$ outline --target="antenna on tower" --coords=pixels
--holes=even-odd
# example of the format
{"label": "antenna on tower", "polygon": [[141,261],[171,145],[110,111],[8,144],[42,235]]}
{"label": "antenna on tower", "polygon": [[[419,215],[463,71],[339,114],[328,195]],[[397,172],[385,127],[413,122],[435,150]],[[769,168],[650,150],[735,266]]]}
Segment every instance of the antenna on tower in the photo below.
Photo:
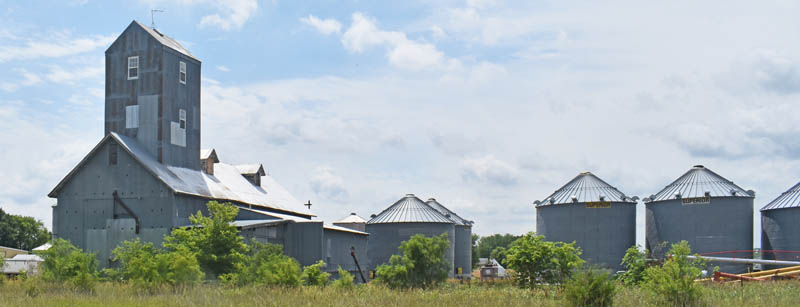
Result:
{"label": "antenna on tower", "polygon": [[155,9],[151,9],[151,26],[154,30],[156,28],[154,18],[154,14],[158,12],[164,12],[164,10]]}

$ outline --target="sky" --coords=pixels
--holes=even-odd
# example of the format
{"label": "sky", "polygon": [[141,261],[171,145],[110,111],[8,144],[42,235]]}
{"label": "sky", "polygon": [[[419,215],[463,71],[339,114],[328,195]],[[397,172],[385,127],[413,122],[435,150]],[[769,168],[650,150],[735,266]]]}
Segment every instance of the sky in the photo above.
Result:
{"label": "sky", "polygon": [[[758,230],[758,209],[800,180],[800,101],[800,36],[799,1],[671,1],[660,3],[637,1],[361,1],[155,0],[121,1],[69,0],[17,1],[0,0],[0,178],[0,207],[8,212],[33,216],[52,227],[51,206],[57,202],[45,195],[103,138],[104,50],[134,20],[151,25],[151,9],[163,10],[154,15],[156,29],[176,39],[202,61],[202,147],[215,149],[224,163],[263,163],[268,173],[300,200],[310,200],[319,218],[331,222],[354,212],[368,219],[410,192],[423,199],[432,197],[475,224],[473,231],[479,235],[535,231],[535,200],[542,200],[582,171],[590,171],[627,194],[642,198],[654,194],[696,164],[702,164],[746,189],[756,190],[754,217]],[[638,204],[638,224],[644,223],[642,203]],[[642,228],[636,239],[643,244]]]}

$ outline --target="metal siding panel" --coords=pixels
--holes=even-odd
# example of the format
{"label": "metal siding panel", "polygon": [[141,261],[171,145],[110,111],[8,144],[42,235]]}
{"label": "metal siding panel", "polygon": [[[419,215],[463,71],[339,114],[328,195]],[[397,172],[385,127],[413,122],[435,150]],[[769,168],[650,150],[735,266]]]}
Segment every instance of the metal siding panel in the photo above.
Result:
{"label": "metal siding panel", "polygon": [[[395,254],[399,254],[399,247],[401,242],[406,241],[414,234],[422,234],[426,236],[438,236],[446,232],[450,238],[455,238],[454,228],[452,224],[430,223],[380,223],[378,224],[367,224],[366,229],[370,235],[367,255],[369,259],[367,267],[371,270],[375,270],[377,266],[388,263],[390,257]],[[446,251],[446,256],[451,268],[453,268],[455,240],[450,239],[451,247]],[[454,273],[450,270],[449,276],[453,277]]]}

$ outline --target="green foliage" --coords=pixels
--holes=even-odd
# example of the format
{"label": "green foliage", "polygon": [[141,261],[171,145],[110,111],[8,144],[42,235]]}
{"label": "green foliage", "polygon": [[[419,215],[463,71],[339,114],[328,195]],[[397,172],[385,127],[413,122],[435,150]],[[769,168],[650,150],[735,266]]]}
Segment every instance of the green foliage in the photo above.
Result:
{"label": "green foliage", "polygon": [[301,276],[302,284],[308,286],[326,286],[330,281],[330,274],[322,270],[326,264],[321,260],[314,264],[304,267]]}
{"label": "green foliage", "polygon": [[575,269],[580,267],[584,261],[580,258],[581,252],[580,248],[575,247],[575,243],[551,242],[545,241],[543,236],[537,236],[532,231],[513,242],[506,255],[506,266],[514,271],[513,277],[519,286],[534,288],[538,283],[561,284],[566,280],[570,278]]}
{"label": "green foliage", "polygon": [[471,249],[471,267],[472,269],[476,268],[479,261],[478,242],[480,238],[480,236],[476,234],[472,234]]}
{"label": "green foliage", "polygon": [[445,233],[437,237],[426,237],[421,234],[414,235],[407,241],[402,242],[399,248],[401,255],[393,255],[390,259],[389,264],[384,264],[377,267],[377,280],[393,288],[428,288],[436,286],[444,282],[450,269],[450,265],[446,259],[445,254],[450,245],[447,234]]}
{"label": "green foliage", "polygon": [[614,282],[609,279],[609,274],[604,271],[592,269],[587,269],[579,272],[569,281],[565,284],[565,299],[573,306],[579,306],[583,307],[590,306],[598,307],[603,306],[612,306],[616,288]]}
{"label": "green foliage", "polygon": [[8,214],[0,208],[0,246],[4,246],[14,248],[25,250],[31,250],[49,241],[51,235],[42,222],[30,217]]}
{"label": "green foliage", "polygon": [[164,248],[175,251],[184,248],[195,255],[200,266],[203,270],[213,276],[234,272],[237,264],[245,260],[248,247],[243,241],[236,228],[231,223],[237,215],[238,208],[229,203],[219,203],[215,201],[207,202],[209,216],[205,216],[199,211],[189,218],[194,227],[174,229],[170,235],[165,237]]}
{"label": "green foliage", "polygon": [[[513,242],[517,240],[520,236],[509,234],[495,234],[493,235],[484,237],[480,237],[480,238],[477,244],[477,257],[473,256],[473,258],[491,258],[491,254],[496,248],[501,247],[505,248],[506,250],[510,247]],[[496,259],[499,261],[501,259]]]}
{"label": "green foliage", "polygon": [[497,247],[491,252],[490,257],[491,258],[497,260],[501,265],[504,264],[505,258],[506,258],[507,250],[505,247]]}
{"label": "green foliage", "polygon": [[338,266],[337,272],[338,271],[339,278],[332,282],[332,286],[336,288],[345,289],[352,289],[354,286],[354,276],[347,271]]}
{"label": "green foliage", "polygon": [[236,286],[248,285],[252,284],[259,285],[269,285],[298,286],[300,283],[300,265],[296,260],[283,254],[282,247],[278,245],[266,243],[260,243],[256,241],[252,241],[250,245],[250,250],[248,254],[244,256],[244,261],[237,263],[235,272],[220,275],[220,279],[226,284]]}
{"label": "green foliage", "polygon": [[107,269],[103,271],[113,279],[126,281],[143,290],[154,290],[165,284],[175,287],[184,287],[193,285],[201,281],[204,275],[194,254],[183,246],[178,246],[172,251],[166,251],[155,248],[152,243],[141,243],[138,238],[132,241],[125,241],[112,252],[114,261],[119,261],[121,266],[117,269]]}
{"label": "green foliage", "polygon": [[686,257],[692,253],[689,244],[685,240],[673,245],[667,254],[672,256],[670,256],[661,267],[656,266],[645,269],[642,287],[662,301],[664,304],[676,306],[688,306],[696,304],[702,294],[702,286],[694,282],[695,279],[701,277],[701,270],[705,265],[705,261],[698,259],[692,260]]}
{"label": "green foliage", "polygon": [[97,279],[97,260],[94,254],[85,253],[64,239],[55,239],[51,248],[45,251],[40,254],[44,260],[41,266],[42,270],[42,278],[47,281],[68,282],[77,289],[91,292]]}
{"label": "green foliage", "polygon": [[642,251],[638,245],[629,248],[626,252],[620,264],[626,268],[626,271],[619,276],[619,280],[629,286],[639,285],[643,280],[646,267],[646,257],[647,251]]}

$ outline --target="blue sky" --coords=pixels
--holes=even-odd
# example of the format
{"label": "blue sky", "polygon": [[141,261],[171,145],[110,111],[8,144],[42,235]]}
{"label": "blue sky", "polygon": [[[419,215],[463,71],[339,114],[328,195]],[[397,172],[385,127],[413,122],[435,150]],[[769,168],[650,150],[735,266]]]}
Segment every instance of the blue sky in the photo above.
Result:
{"label": "blue sky", "polygon": [[329,222],[355,212],[366,218],[408,193],[435,198],[475,224],[477,234],[520,233],[535,230],[534,200],[543,199],[580,172],[589,170],[629,195],[652,195],[695,164],[703,164],[743,187],[757,191],[755,205],[758,209],[800,180],[800,146],[797,105],[800,92],[800,21],[794,16],[800,4],[790,1],[675,1],[667,3],[560,1],[332,1],[184,0],[84,1],[0,1],[0,152],[4,175],[0,177],[0,207],[14,213],[32,215],[51,225],[50,207],[55,201],[44,196],[102,137],[104,81],[103,51],[133,19],[150,25],[150,8],[165,10],[156,15],[156,28],[179,41],[203,62],[202,103],[203,147],[215,147],[224,163],[260,163],[299,200],[311,200],[318,215]]}

